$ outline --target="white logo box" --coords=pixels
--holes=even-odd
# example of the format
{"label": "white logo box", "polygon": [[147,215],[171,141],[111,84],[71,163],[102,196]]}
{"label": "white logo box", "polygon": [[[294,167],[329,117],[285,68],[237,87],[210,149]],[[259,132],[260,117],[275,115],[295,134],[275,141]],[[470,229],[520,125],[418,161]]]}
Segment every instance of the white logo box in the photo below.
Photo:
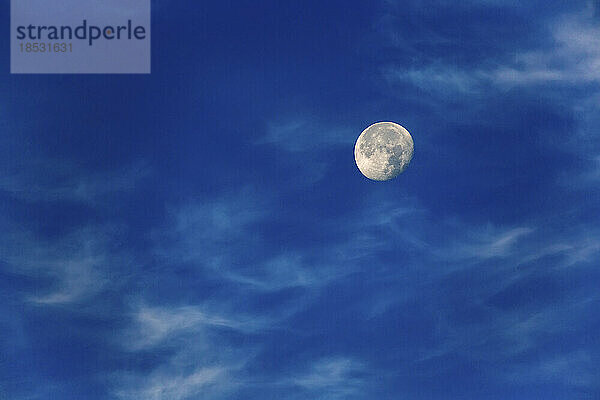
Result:
{"label": "white logo box", "polygon": [[150,0],[11,0],[11,73],[18,74],[69,74],[86,73],[115,74],[121,73],[146,74],[151,73],[151,7]]}

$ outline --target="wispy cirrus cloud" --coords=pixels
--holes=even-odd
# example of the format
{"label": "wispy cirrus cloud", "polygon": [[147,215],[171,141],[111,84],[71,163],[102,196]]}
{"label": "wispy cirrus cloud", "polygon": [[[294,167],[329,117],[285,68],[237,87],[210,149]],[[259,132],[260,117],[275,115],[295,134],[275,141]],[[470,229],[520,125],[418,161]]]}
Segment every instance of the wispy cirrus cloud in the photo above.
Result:
{"label": "wispy cirrus cloud", "polygon": [[486,75],[478,71],[475,72],[463,69],[457,66],[451,66],[440,64],[435,65],[430,65],[420,68],[414,68],[406,69],[393,66],[389,66],[382,68],[382,72],[383,76],[388,83],[393,85],[397,83],[403,82],[411,84],[427,92],[439,93],[440,92],[446,93],[475,94],[484,87]]}
{"label": "wispy cirrus cloud", "polygon": [[[146,354],[160,354],[151,367],[144,370],[124,371],[125,378],[109,377],[115,396],[125,399],[146,396],[157,399],[190,399],[200,395],[217,399],[258,389],[265,393],[284,393],[291,398],[300,393],[317,398],[360,398],[368,384],[364,365],[353,359],[342,357],[309,357],[307,370],[267,373],[252,368],[269,348],[269,337],[287,332],[291,335],[308,335],[292,325],[294,317],[316,303],[329,286],[357,270],[350,251],[356,242],[342,238],[333,250],[330,242],[314,248],[310,257],[293,243],[287,249],[260,256],[256,253],[267,239],[262,227],[270,221],[268,207],[273,201],[248,189],[241,191],[195,203],[187,203],[171,208],[165,228],[153,235],[162,268],[182,264],[189,266],[188,280],[195,281],[195,276],[209,276],[219,289],[211,291],[211,296],[196,295],[195,299],[172,304],[158,303],[141,293],[130,298],[131,310],[127,315],[128,325],[117,338],[118,346],[128,354],[125,358]],[[227,246],[229,252],[223,253],[223,245]]]}
{"label": "wispy cirrus cloud", "polygon": [[501,67],[492,73],[492,77],[498,84],[519,85],[550,83],[583,84],[600,82],[600,29],[592,15],[585,14],[565,17],[553,22],[551,30],[552,44],[548,49],[527,51],[516,55],[514,66]]}
{"label": "wispy cirrus cloud", "polygon": [[171,373],[164,373],[158,372],[145,379],[143,378],[132,378],[128,379],[128,387],[116,390],[114,394],[118,399],[131,400],[142,398],[152,400],[165,400],[169,399],[178,400],[182,400],[196,398],[200,396],[217,399],[222,397],[218,387],[226,382],[229,378],[221,367],[207,367],[205,368],[199,368],[188,374],[175,375]]}
{"label": "wispy cirrus cloud", "polygon": [[7,168],[0,177],[0,193],[4,192],[11,197],[26,201],[43,202],[69,202],[82,203],[97,206],[102,205],[102,200],[111,195],[132,192],[140,182],[149,176],[150,172],[149,167],[141,162],[131,165],[127,167],[101,173],[97,172],[87,172],[79,166],[62,160],[44,159],[46,160],[34,160],[28,163],[23,163],[16,168]]}
{"label": "wispy cirrus cloud", "polygon": [[277,157],[277,168],[280,168],[290,176],[290,187],[281,187],[280,190],[293,190],[299,187],[306,188],[326,178],[331,169],[339,167],[337,158],[331,156],[335,152],[352,148],[357,137],[366,126],[357,128],[349,125],[347,121],[337,121],[325,118],[317,118],[314,113],[303,114],[299,112],[291,115],[274,117],[265,124],[264,133],[254,143],[257,150],[268,152],[269,157]]}
{"label": "wispy cirrus cloud", "polygon": [[25,276],[37,280],[41,288],[28,295],[30,301],[40,304],[66,304],[85,300],[98,294],[109,284],[116,284],[109,279],[112,271],[117,271],[129,263],[128,257],[114,249],[113,239],[118,235],[118,228],[108,226],[78,229],[56,239],[47,239],[41,238],[21,229],[14,229],[3,232],[2,239],[3,244],[0,250],[0,258],[4,265],[3,269],[11,274]]}
{"label": "wispy cirrus cloud", "polygon": [[[7,216],[4,222],[5,228],[1,235],[0,258],[3,263],[2,269],[16,276],[25,276],[35,282],[36,292],[27,295],[29,301],[42,305],[62,305],[90,300],[109,287],[113,288],[123,283],[119,279],[127,275],[126,266],[132,263],[132,256],[118,246],[125,230],[124,226],[107,222],[103,224],[87,221],[82,222],[49,235],[39,221],[27,228]],[[50,210],[66,210],[65,215],[69,215],[68,209],[75,203],[83,204],[93,209],[103,209],[109,204],[112,196],[131,194],[142,179],[148,176],[149,170],[145,164],[141,163],[103,173],[91,173],[65,161],[35,160],[24,162],[17,168],[7,168],[0,177],[0,193],[21,205],[25,204],[31,211],[40,205],[30,203],[51,203]]]}
{"label": "wispy cirrus cloud", "polygon": [[341,127],[316,121],[311,118],[304,117],[299,117],[292,119],[285,119],[269,122],[267,126],[265,135],[256,142],[257,145],[273,145],[291,152],[321,152],[332,146],[336,146],[352,144],[356,137],[354,130],[348,127]]}
{"label": "wispy cirrus cloud", "polygon": [[268,215],[270,204],[268,199],[249,188],[199,202],[192,202],[170,208],[168,226],[155,233],[157,244],[157,253],[171,261],[183,261],[200,262],[204,265],[210,265],[218,261],[221,256],[227,257],[221,250],[223,245],[229,245],[233,248],[239,245],[248,246],[249,241],[256,240],[252,234],[253,228]]}
{"label": "wispy cirrus cloud", "polygon": [[[229,398],[234,395],[258,389],[265,395],[282,393],[289,398],[308,396],[320,399],[361,398],[372,383],[371,374],[364,364],[352,358],[342,357],[327,357],[309,360],[307,368],[273,374],[265,374],[252,366],[266,344],[262,341],[250,340],[251,337],[258,337],[274,328],[268,324],[244,323],[229,315],[225,317],[208,314],[201,305],[174,307],[165,306],[150,308],[144,305],[133,309],[130,330],[121,337],[121,343],[132,356],[147,354],[162,354],[151,369],[110,374],[107,378],[113,387],[113,394],[120,399],[148,398],[158,400],[176,399],[183,400],[196,398],[200,396],[212,399]],[[222,334],[225,330],[247,338],[243,341],[230,341]]]}
{"label": "wispy cirrus cloud", "polygon": [[493,258],[505,258],[515,253],[515,248],[521,238],[533,232],[533,229],[526,227],[519,227],[503,229],[489,225],[484,227],[468,228],[461,232],[455,233],[458,240],[446,248],[440,251],[441,258],[448,260],[453,258],[467,260],[478,260],[480,261]]}
{"label": "wispy cirrus cloud", "polygon": [[529,384],[555,382],[562,382],[567,385],[582,388],[597,387],[597,374],[595,370],[592,356],[588,353],[579,351],[547,357],[542,357],[538,360],[527,363],[515,365],[506,375],[507,381],[523,384]]}
{"label": "wispy cirrus cloud", "polygon": [[150,306],[138,304],[131,307],[130,324],[119,338],[118,345],[127,352],[129,357],[146,354],[161,354],[150,369],[116,372],[107,377],[113,388],[113,392],[116,397],[122,399],[148,398],[158,400],[177,399],[181,400],[196,398],[200,396],[219,399],[237,389],[241,379],[239,373],[255,352],[251,346],[237,346],[220,337],[219,332],[229,331],[244,335],[257,331],[259,322],[255,320],[229,314],[218,314],[208,308],[206,304],[179,306]]}
{"label": "wispy cirrus cloud", "polygon": [[[354,239],[347,241],[342,239],[333,244],[317,246],[312,249],[314,257],[309,257],[293,242],[286,249],[266,252],[267,240],[265,229],[273,222],[270,212],[277,202],[265,194],[247,188],[243,190],[199,203],[187,203],[171,209],[166,227],[154,233],[158,256],[166,262],[185,263],[198,271],[208,271],[220,280],[228,282],[238,290],[248,290],[257,293],[275,292],[291,288],[321,288],[333,280],[352,271],[344,262],[354,250]],[[338,249],[335,254],[329,254],[332,247]],[[223,252],[223,246],[227,246],[228,252]]]}
{"label": "wispy cirrus cloud", "polygon": [[[401,315],[415,307],[425,314],[432,313],[425,326],[426,344],[406,350],[406,362],[414,367],[413,376],[416,380],[422,374],[453,375],[442,367],[447,360],[463,360],[467,363],[476,363],[484,370],[493,370],[503,364],[511,372],[500,376],[489,376],[490,380],[515,383],[519,368],[531,367],[532,375],[556,382],[555,375],[547,369],[553,360],[568,359],[574,371],[581,371],[582,379],[575,379],[577,372],[560,381],[567,386],[595,390],[588,359],[598,355],[592,344],[577,347],[583,357],[570,358],[570,345],[564,348],[552,346],[553,340],[567,340],[574,331],[584,331],[598,322],[593,310],[599,302],[591,283],[597,274],[593,267],[598,248],[596,241],[597,230],[584,223],[574,225],[568,230],[556,230],[552,228],[563,217],[549,216],[541,220],[533,218],[516,225],[479,224],[455,219],[437,220],[435,232],[430,231],[433,216],[425,209],[411,213],[394,212],[394,206],[372,207],[364,227],[376,246],[371,249],[376,254],[383,254],[393,248],[395,257],[380,258],[377,269],[370,265],[369,273],[364,275],[363,286],[380,281],[394,287],[402,287],[403,291],[382,289],[351,305],[372,324],[383,324],[386,319],[394,321],[391,326],[404,325],[412,319],[405,320]],[[582,277],[587,277],[588,285],[574,285]],[[368,221],[385,221],[370,228]],[[395,373],[409,372],[401,367]]]}
{"label": "wispy cirrus cloud", "polygon": [[[575,13],[566,14],[558,18],[554,16],[545,20],[545,29],[535,33],[547,35],[537,48],[522,47],[511,49],[510,55],[505,54],[502,60],[498,60],[498,54],[487,54],[475,55],[478,62],[460,63],[442,59],[421,64],[417,67],[389,64],[381,69],[383,76],[390,84],[399,83],[407,83],[427,92],[450,96],[453,94],[477,96],[484,91],[545,84],[580,85],[592,84],[600,82],[600,31],[592,9],[588,8]],[[390,34],[393,42],[393,29]],[[459,45],[451,42],[447,44]]]}
{"label": "wispy cirrus cloud", "polygon": [[123,345],[134,350],[141,350],[163,345],[170,340],[175,340],[179,337],[188,335],[192,332],[197,335],[210,329],[226,329],[243,333],[251,333],[265,327],[265,321],[253,316],[234,315],[230,312],[224,316],[214,311],[209,311],[207,306],[197,306],[188,305],[177,307],[154,307],[142,306],[134,310],[134,323],[128,334],[128,340],[123,341]]}
{"label": "wispy cirrus cloud", "polygon": [[301,390],[305,391],[307,396],[319,399],[360,398],[365,395],[364,388],[368,385],[367,374],[368,370],[364,364],[348,358],[339,357],[337,358],[331,358],[321,359],[314,362],[307,371],[296,376],[291,379],[290,383]]}

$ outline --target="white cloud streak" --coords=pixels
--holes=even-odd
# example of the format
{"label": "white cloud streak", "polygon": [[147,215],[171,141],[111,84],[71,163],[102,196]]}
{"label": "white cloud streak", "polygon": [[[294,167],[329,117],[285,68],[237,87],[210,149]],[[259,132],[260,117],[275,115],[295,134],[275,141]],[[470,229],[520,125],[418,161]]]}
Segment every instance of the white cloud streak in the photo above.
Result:
{"label": "white cloud streak", "polygon": [[340,399],[353,398],[362,395],[366,385],[365,376],[365,365],[352,359],[343,358],[331,358],[318,360],[313,363],[309,370],[297,376],[291,380],[292,384],[306,391],[311,398],[326,399]]}
{"label": "white cloud streak", "polygon": [[48,305],[55,304],[65,304],[85,300],[99,293],[109,282],[108,274],[110,270],[115,270],[127,263],[127,257],[112,251],[110,245],[110,235],[115,233],[115,228],[105,227],[93,227],[77,230],[57,239],[43,239],[35,237],[26,231],[15,229],[3,233],[2,238],[3,244],[0,248],[0,258],[7,266],[8,270],[15,274],[44,279],[51,282],[50,287],[44,294],[37,293],[29,296],[29,300],[35,303]]}
{"label": "white cloud streak", "polygon": [[78,165],[56,160],[37,160],[29,164],[20,166],[12,172],[7,168],[5,172],[0,178],[0,190],[15,198],[27,201],[42,202],[70,202],[83,203],[95,206],[101,205],[100,199],[116,193],[126,193],[132,191],[145,178],[150,174],[149,167],[142,163],[134,164],[126,168],[100,173],[86,173]]}
{"label": "white cloud streak", "polygon": [[[579,14],[564,16],[558,20],[549,21],[547,45],[543,48],[517,51],[510,64],[481,67],[474,66],[464,67],[437,62],[417,68],[406,68],[396,65],[388,65],[382,69],[383,76],[390,83],[399,82],[410,83],[426,92],[447,94],[476,95],[493,87],[504,89],[517,86],[524,86],[556,84],[577,85],[600,83],[600,29],[590,11],[586,11]],[[483,60],[480,65],[491,65],[491,61]]]}

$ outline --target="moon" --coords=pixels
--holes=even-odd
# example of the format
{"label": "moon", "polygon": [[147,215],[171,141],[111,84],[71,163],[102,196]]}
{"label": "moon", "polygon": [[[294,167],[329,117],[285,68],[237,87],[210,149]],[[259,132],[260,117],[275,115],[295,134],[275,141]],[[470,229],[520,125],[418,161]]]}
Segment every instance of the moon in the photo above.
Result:
{"label": "moon", "polygon": [[385,181],[393,179],[403,172],[407,167],[412,159],[414,151],[414,143],[410,134],[405,128],[398,124],[391,122],[378,122],[365,129],[358,138],[355,147],[354,152],[356,164],[361,173],[369,179],[377,181]]}

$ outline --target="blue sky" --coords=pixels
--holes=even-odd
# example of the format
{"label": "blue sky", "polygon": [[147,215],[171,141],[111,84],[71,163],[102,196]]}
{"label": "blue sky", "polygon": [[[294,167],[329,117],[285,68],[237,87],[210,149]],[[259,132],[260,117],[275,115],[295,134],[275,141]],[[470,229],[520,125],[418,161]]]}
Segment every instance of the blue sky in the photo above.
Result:
{"label": "blue sky", "polygon": [[[600,253],[600,3],[583,1],[368,1],[264,1],[153,1],[152,75],[9,75],[9,36],[0,42],[0,399],[262,399],[597,399],[600,395],[600,307],[598,257]],[[354,166],[353,143],[364,128],[382,119],[401,123],[413,134],[416,155],[406,173],[387,183],[368,182]],[[9,26],[8,4],[1,2],[0,17]]]}

